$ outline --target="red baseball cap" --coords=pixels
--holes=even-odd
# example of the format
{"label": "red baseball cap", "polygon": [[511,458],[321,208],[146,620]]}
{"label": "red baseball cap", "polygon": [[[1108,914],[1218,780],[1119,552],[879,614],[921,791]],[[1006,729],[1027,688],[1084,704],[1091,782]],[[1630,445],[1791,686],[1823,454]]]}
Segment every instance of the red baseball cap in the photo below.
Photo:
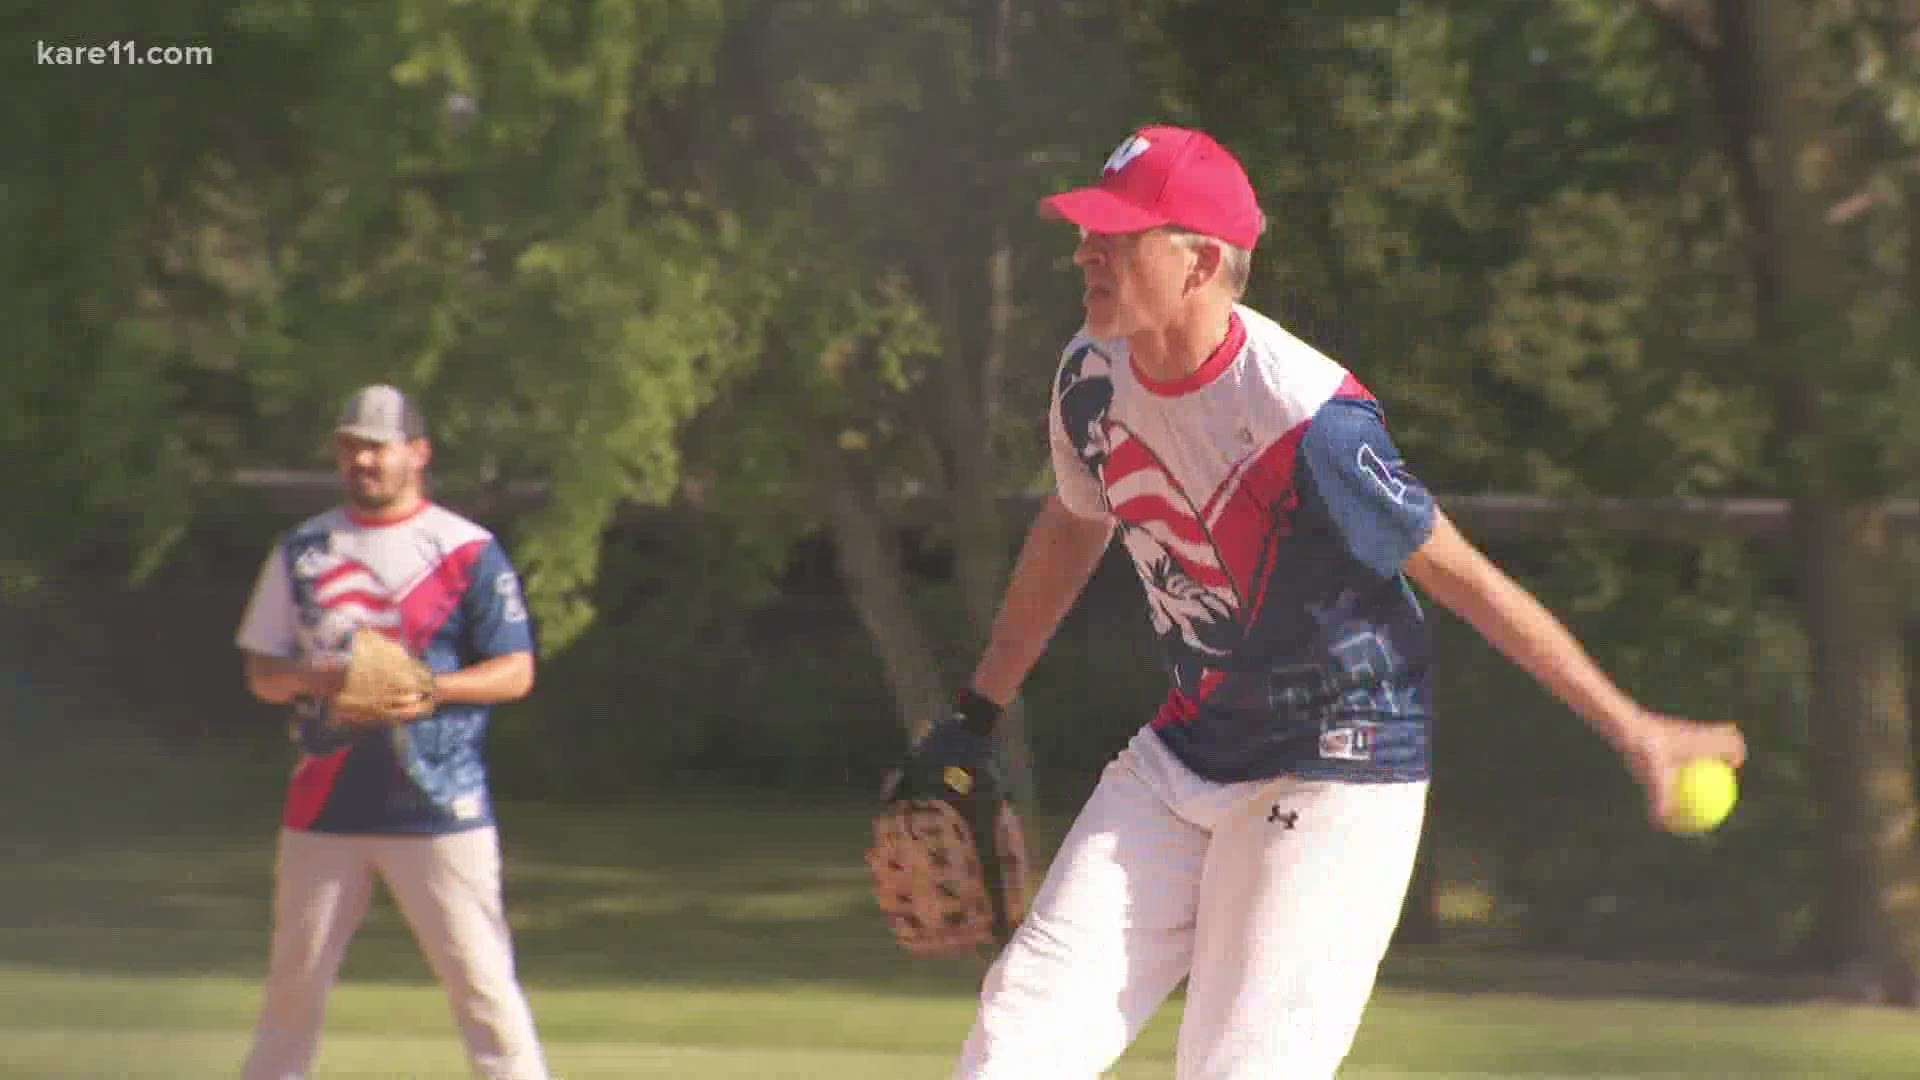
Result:
{"label": "red baseball cap", "polygon": [[1248,250],[1253,249],[1266,223],[1247,173],[1231,153],[1204,132],[1169,126],[1150,126],[1135,131],[1107,158],[1099,183],[1048,197],[1040,203],[1043,216],[1069,221],[1093,233],[1133,233],[1171,224]]}

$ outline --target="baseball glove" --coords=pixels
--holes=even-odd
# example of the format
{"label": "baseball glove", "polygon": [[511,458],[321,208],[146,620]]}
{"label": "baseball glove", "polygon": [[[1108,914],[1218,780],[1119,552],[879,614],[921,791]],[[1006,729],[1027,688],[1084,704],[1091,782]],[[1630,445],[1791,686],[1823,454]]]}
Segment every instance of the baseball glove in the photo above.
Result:
{"label": "baseball glove", "polygon": [[865,854],[878,904],[900,946],[917,956],[949,955],[1003,945],[1024,916],[1029,863],[1021,821],[1005,796],[1003,779],[993,760],[991,736],[971,730],[957,717],[938,726],[917,744],[890,778],[883,794],[884,808],[873,818],[873,847]]}
{"label": "baseball glove", "polygon": [[375,631],[363,629],[353,635],[340,689],[329,703],[329,714],[335,722],[347,727],[388,727],[432,713],[435,702],[435,685],[433,671],[398,642]]}

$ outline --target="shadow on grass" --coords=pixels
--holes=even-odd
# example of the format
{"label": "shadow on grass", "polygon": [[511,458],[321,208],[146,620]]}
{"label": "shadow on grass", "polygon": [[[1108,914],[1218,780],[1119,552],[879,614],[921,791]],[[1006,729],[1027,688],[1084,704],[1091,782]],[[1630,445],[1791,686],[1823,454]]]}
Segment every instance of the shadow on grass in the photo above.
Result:
{"label": "shadow on grass", "polygon": [[[584,809],[508,803],[501,811],[508,900],[522,972],[530,983],[552,985],[819,986],[941,996],[974,992],[988,959],[912,960],[895,948],[872,904],[863,860],[871,802],[854,799],[797,804],[790,796],[757,792],[653,793],[629,806]],[[254,756],[231,764],[128,755],[78,781],[11,761],[0,781],[0,940],[0,962],[90,974],[262,976],[264,968],[280,775]],[[1383,985],[1444,994],[1511,993],[1570,998],[1658,998],[1757,1003],[1797,1000],[1804,994],[1790,983],[1730,973],[1523,957],[1469,949],[1397,950],[1389,959]],[[350,949],[345,975],[354,979],[426,981],[429,975],[404,925],[383,896]],[[1038,856],[1048,856],[1067,822],[1053,818],[1032,823]]]}
{"label": "shadow on grass", "polygon": [[[985,970],[986,958],[913,963],[893,946],[869,895],[863,860],[870,802],[801,808],[762,793],[701,792],[659,796],[622,807],[583,809],[508,804],[501,809],[507,900],[522,970],[531,982],[711,985],[842,984],[892,992],[969,993]],[[62,781],[12,760],[0,776],[0,962],[91,974],[262,976],[265,964],[280,779],[245,761],[228,773],[204,761],[127,764],[125,756],[96,776]],[[349,952],[345,973],[349,978],[427,980],[427,969],[389,898],[381,893]]]}

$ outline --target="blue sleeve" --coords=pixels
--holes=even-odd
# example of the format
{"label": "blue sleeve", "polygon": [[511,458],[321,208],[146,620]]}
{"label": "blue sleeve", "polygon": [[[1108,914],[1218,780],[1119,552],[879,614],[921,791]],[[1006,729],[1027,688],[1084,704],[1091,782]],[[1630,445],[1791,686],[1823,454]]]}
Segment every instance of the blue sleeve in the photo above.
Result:
{"label": "blue sleeve", "polygon": [[1435,502],[1426,488],[1408,469],[1390,438],[1377,403],[1366,399],[1335,398],[1318,410],[1301,444],[1301,463],[1316,510],[1324,514],[1352,557],[1382,578],[1397,575],[1407,558],[1425,542],[1435,521]]}
{"label": "blue sleeve", "polygon": [[469,645],[480,658],[491,658],[519,652],[535,652],[532,626],[518,574],[498,541],[490,541],[475,564],[472,577],[462,601],[470,630]]}

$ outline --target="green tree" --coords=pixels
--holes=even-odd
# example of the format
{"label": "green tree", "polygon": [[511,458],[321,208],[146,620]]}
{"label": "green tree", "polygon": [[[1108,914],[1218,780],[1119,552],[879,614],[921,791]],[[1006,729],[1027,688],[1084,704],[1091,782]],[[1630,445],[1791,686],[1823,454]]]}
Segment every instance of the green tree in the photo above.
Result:
{"label": "green tree", "polygon": [[[1034,5],[1003,0],[893,0],[880,4],[744,4],[732,10],[717,92],[692,151],[769,258],[774,307],[754,377],[736,382],[695,428],[703,452],[695,469],[706,506],[768,519],[759,507],[770,499],[792,509],[775,528],[792,537],[815,525],[832,539],[841,575],[910,734],[938,715],[994,617],[1014,537],[1001,500],[1044,477],[1039,405],[1073,309],[1058,268],[1065,238],[1030,227],[1039,195],[1088,174],[1089,162],[1130,125],[1116,26],[1098,4]],[[900,538],[910,532],[953,553],[954,588],[945,598],[924,595],[904,572]],[[1031,791],[1020,712],[1009,717],[1010,764]],[[1068,73],[1052,60],[1070,41],[1089,62]],[[1062,135],[1061,115],[1101,121],[1103,129]],[[1052,102],[1045,116],[1015,106],[1032,99]]]}
{"label": "green tree", "polygon": [[[1872,237],[1867,223],[1907,215],[1902,162],[1910,160],[1911,40],[1918,23],[1912,5],[1826,2],[1756,3],[1745,0],[1643,0],[1636,24],[1597,4],[1562,4],[1592,28],[1656,28],[1693,68],[1686,108],[1714,123],[1713,141],[1693,148],[1693,192],[1724,192],[1700,203],[1728,227],[1726,248],[1740,282],[1698,320],[1711,333],[1681,337],[1697,345],[1690,380],[1758,401],[1758,423],[1744,423],[1739,454],[1759,481],[1793,498],[1793,524],[1788,550],[1801,622],[1810,643],[1809,763],[1823,823],[1824,892],[1813,955],[1824,968],[1849,970],[1860,994],[1913,1004],[1920,924],[1915,908],[1914,791],[1902,628],[1905,607],[1896,548],[1886,520],[1886,497],[1902,489],[1912,441],[1894,428],[1860,421],[1907,411],[1912,401],[1911,335],[1899,310],[1909,286],[1905,228]],[[1675,232],[1659,228],[1663,267],[1673,265]]]}
{"label": "green tree", "polygon": [[[677,479],[676,430],[752,347],[757,311],[726,291],[725,268],[739,238],[657,165],[674,147],[650,122],[709,77],[721,12],[713,0],[625,0],[561,6],[494,0],[340,7],[276,0],[154,6],[113,34],[199,25],[217,60],[208,75],[186,68],[165,94],[133,82],[155,71],[42,73],[7,104],[26,152],[9,156],[7,265],[18,322],[41,327],[3,377],[24,421],[7,429],[24,490],[69,490],[82,513],[48,512],[7,553],[26,571],[107,520],[134,522],[141,569],[160,559],[214,488],[205,483],[239,464],[316,462],[314,430],[348,386],[377,378],[402,383],[429,403],[449,487],[537,477],[550,485],[547,505],[526,523],[517,543],[550,643],[565,644],[592,618],[583,591],[594,576],[601,532],[621,501],[664,499]],[[69,9],[41,24],[72,37],[98,30],[89,11]]]}

